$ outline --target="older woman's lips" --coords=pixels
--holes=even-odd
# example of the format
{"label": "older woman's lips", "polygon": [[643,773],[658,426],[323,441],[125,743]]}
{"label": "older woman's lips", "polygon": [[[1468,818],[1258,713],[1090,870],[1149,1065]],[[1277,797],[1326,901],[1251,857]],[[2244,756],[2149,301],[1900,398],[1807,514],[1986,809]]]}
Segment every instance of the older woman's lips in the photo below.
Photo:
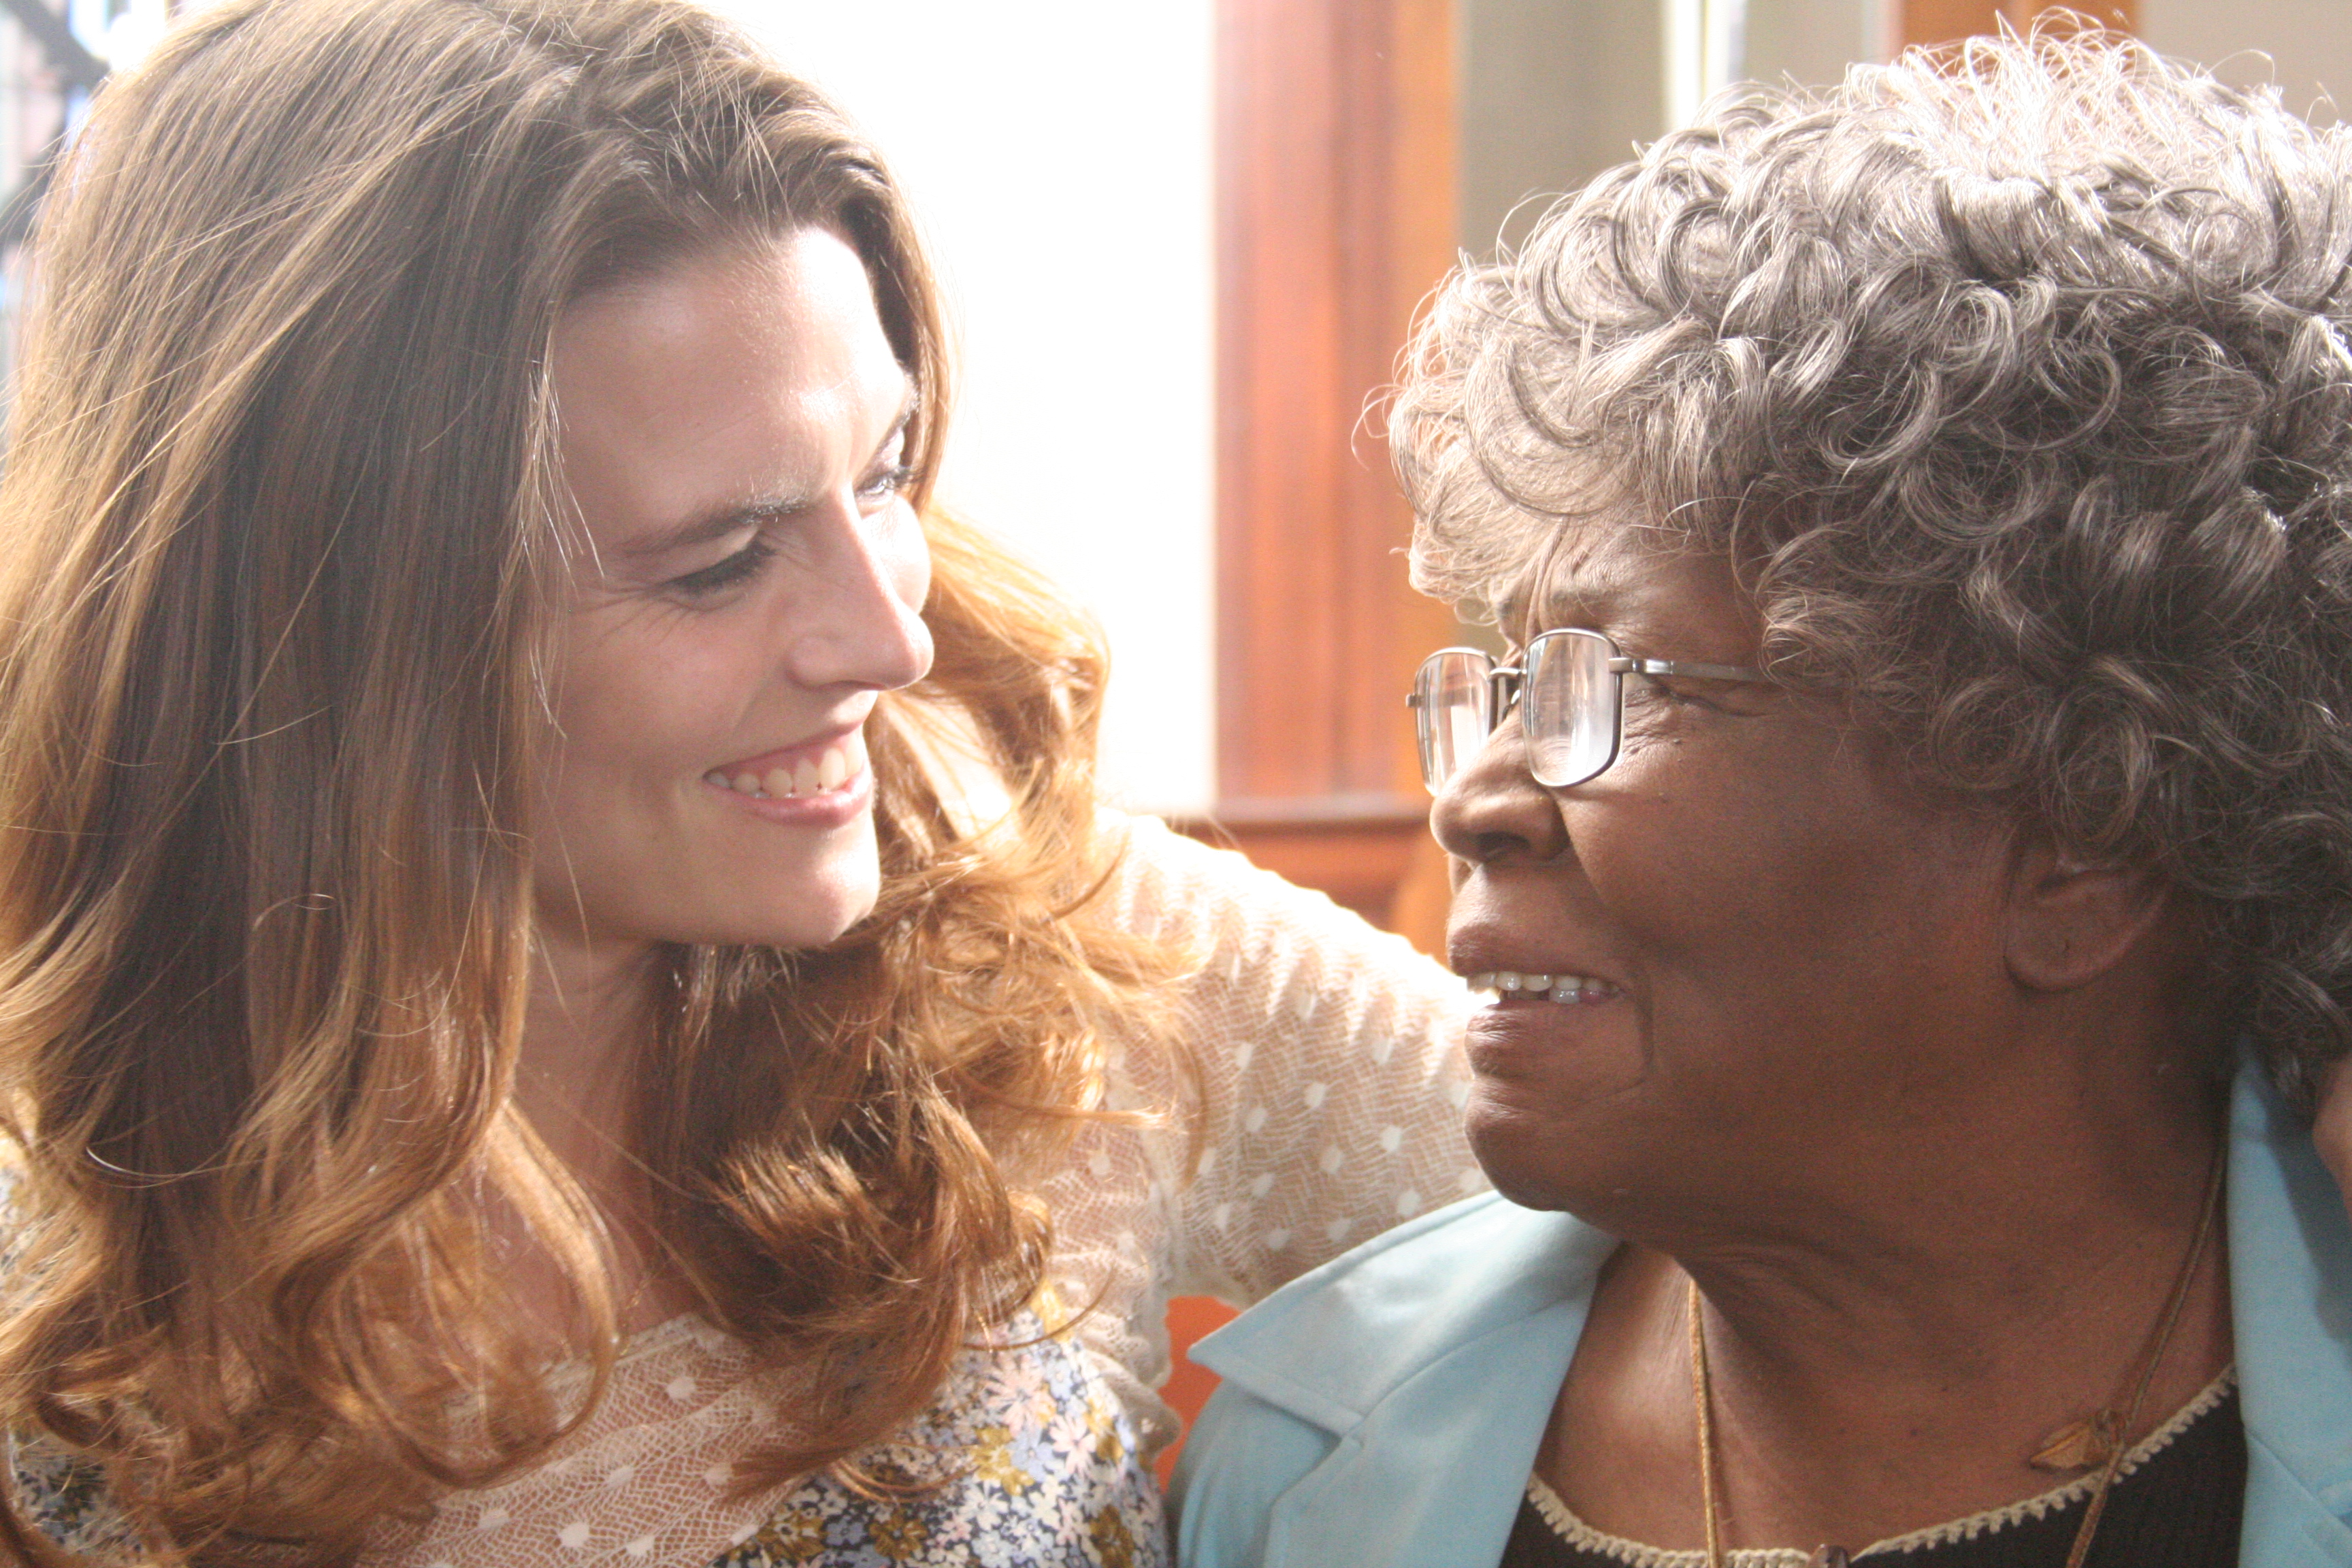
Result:
{"label": "older woman's lips", "polygon": [[1596,977],[1564,974],[1529,973],[1509,971],[1475,973],[1467,978],[1470,990],[1500,1002],[1523,1001],[1548,1001],[1558,1004],[1589,1004],[1605,1001],[1622,994],[1618,988]]}

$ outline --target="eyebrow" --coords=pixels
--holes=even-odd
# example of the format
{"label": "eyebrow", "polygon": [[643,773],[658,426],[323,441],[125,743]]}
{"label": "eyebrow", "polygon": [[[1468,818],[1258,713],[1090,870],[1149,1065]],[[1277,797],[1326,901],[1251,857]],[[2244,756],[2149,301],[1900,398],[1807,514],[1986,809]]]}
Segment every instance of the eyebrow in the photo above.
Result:
{"label": "eyebrow", "polygon": [[[808,510],[823,498],[822,490],[758,496],[748,501],[723,503],[676,524],[656,530],[622,545],[616,553],[631,559],[643,559],[710,542],[745,528]],[[918,412],[916,389],[910,383],[898,416],[873,451],[877,455],[904,436]]]}
{"label": "eyebrow", "polygon": [[[1495,606],[1496,626],[1515,647],[1544,630],[1570,626],[1612,634],[1611,624],[1626,613],[1623,589],[1602,584],[1580,592],[1531,594],[1517,590]],[[1523,627],[1529,634],[1524,638],[1518,634]]]}

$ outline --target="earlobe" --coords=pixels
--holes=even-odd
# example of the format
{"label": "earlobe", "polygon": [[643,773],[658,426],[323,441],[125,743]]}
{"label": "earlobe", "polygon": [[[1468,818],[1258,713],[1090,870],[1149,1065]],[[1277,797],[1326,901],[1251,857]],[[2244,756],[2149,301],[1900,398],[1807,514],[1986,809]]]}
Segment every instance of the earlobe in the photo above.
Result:
{"label": "earlobe", "polygon": [[2033,991],[2063,992],[2084,986],[2111,970],[2163,920],[2171,903],[2166,884],[2153,872],[2138,868],[2089,864],[2044,839],[2021,845],[2013,864],[2007,907],[2004,959],[2012,978],[2021,986]]}

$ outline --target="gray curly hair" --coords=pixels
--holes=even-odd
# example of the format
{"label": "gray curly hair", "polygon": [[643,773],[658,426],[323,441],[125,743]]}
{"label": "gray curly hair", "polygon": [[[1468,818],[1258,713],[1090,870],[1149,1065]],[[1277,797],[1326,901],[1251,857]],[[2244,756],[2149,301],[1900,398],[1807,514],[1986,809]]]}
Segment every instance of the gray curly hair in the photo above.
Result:
{"label": "gray curly hair", "polygon": [[1553,208],[1517,254],[1457,272],[1420,330],[1391,417],[1392,449],[1418,514],[1413,580],[1427,592],[1492,605],[1570,531],[1597,517],[1633,518],[1667,545],[1727,555],[1759,608],[1771,672],[1842,691],[1922,784],[2048,829],[2080,853],[2154,868],[2198,901],[2234,1010],[2289,1097],[2308,1105],[2316,1070],[2352,1047],[2352,132],[2308,127],[2267,91],[2242,91],[2096,29],[2051,29],[1860,68],[1827,92],[1741,90]]}

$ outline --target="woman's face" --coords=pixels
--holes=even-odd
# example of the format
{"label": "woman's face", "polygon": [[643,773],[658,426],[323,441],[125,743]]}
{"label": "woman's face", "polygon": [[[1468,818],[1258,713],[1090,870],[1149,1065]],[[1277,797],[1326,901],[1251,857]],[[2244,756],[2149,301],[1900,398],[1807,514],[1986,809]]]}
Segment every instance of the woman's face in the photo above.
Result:
{"label": "woman's face", "polygon": [[[1852,1181],[1884,1141],[1915,1137],[1968,1102],[2011,996],[2000,937],[2009,839],[1990,826],[1908,803],[1886,784],[1866,741],[1823,709],[1771,686],[1627,678],[1622,753],[1597,779],[1549,794],[1527,774],[1516,716],[1449,785],[1434,809],[1435,831],[1456,859],[1450,945],[1457,971],[1587,977],[1576,1002],[1508,997],[1474,1017],[1469,1047],[1478,1075],[1469,1125],[1480,1159],[1503,1192],[1536,1206],[1567,1208],[1622,1234],[1654,1237],[1710,1213],[1710,1204],[1816,1203]],[[1561,625],[1604,631],[1629,655],[1748,667],[1759,661],[1759,626],[1719,561],[1659,557],[1598,530],[1566,555],[1504,623],[1520,640]]]}
{"label": "woman's face", "polygon": [[564,474],[583,529],[561,617],[553,698],[560,731],[535,871],[541,928],[593,944],[706,942],[805,946],[830,941],[872,908],[879,880],[862,727],[879,692],[910,684],[928,670],[932,647],[920,616],[929,563],[901,467],[913,390],[884,332],[859,257],[831,231],[808,227],[782,239],[719,245],[575,302],[558,323],[552,363]]}

